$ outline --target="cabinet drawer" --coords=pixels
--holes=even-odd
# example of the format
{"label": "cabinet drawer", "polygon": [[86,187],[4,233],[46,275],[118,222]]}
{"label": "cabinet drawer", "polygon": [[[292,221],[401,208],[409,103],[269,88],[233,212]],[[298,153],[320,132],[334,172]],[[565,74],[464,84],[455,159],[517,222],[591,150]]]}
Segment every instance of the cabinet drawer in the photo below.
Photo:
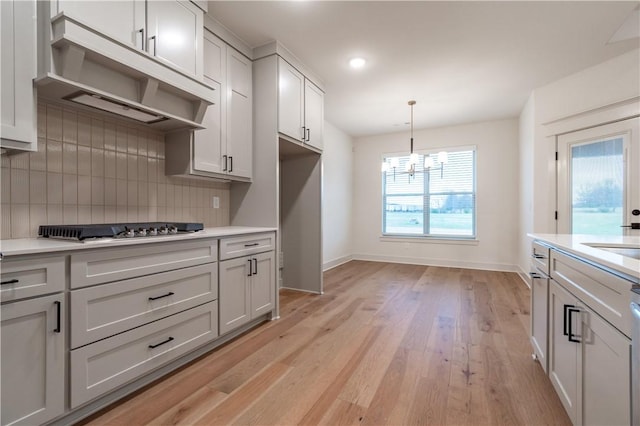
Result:
{"label": "cabinet drawer", "polygon": [[531,252],[532,262],[533,266],[539,270],[549,276],[549,266],[550,248],[544,245],[537,241],[532,242],[532,254]]}
{"label": "cabinet drawer", "polygon": [[1,268],[2,269],[0,291],[0,300],[3,302],[9,301],[63,291],[65,288],[65,256],[57,256],[55,257],[42,257],[14,260],[10,258],[2,261]]}
{"label": "cabinet drawer", "polygon": [[89,251],[71,255],[70,276],[70,288],[76,288],[130,278],[213,262],[217,260],[217,240],[209,239],[200,241],[178,242],[171,242],[128,247],[118,247]]}
{"label": "cabinet drawer", "polygon": [[584,303],[628,337],[631,336],[631,313],[629,307],[632,282],[628,281],[594,266],[559,252],[551,250],[551,277]]}
{"label": "cabinet drawer", "polygon": [[275,233],[263,233],[265,234],[250,235],[232,238],[220,239],[220,260],[224,260],[258,253],[273,250],[275,250]]}
{"label": "cabinet drawer", "polygon": [[216,299],[218,292],[218,263],[208,264],[97,286],[71,291],[71,349],[126,331],[130,329]]}
{"label": "cabinet drawer", "polygon": [[142,375],[173,360],[210,341],[218,336],[218,309],[217,300],[157,321],[121,334],[72,351],[70,357],[71,408],[74,408],[104,393],[138,378]]}

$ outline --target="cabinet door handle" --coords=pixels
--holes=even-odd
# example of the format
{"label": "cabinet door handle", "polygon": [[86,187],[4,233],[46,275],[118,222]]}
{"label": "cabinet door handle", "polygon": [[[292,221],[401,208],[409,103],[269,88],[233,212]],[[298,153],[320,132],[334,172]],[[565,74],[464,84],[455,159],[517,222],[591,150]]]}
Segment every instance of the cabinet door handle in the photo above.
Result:
{"label": "cabinet door handle", "polygon": [[11,279],[9,280],[0,282],[0,285],[4,285],[15,284],[19,282],[19,280],[17,279]]}
{"label": "cabinet door handle", "polygon": [[569,308],[573,308],[576,306],[572,305],[568,305],[566,303],[563,307],[563,335],[568,336],[569,336],[569,332],[567,327],[569,324],[569,329],[571,326],[567,319],[568,315],[568,310]]}
{"label": "cabinet door handle", "polygon": [[574,334],[572,332],[572,313],[576,312],[577,314],[581,311],[574,306],[570,306],[567,310],[568,314],[568,339],[570,342],[574,342],[578,343],[582,342],[580,341],[581,340],[574,338],[578,336]]}
{"label": "cabinet door handle", "polygon": [[223,155],[223,171],[227,171],[227,155]]}
{"label": "cabinet door handle", "polygon": [[175,294],[174,292],[167,292],[169,293],[160,296],[154,297],[149,297],[148,300],[151,301],[157,300],[163,298],[171,296]]}
{"label": "cabinet door handle", "polygon": [[258,271],[257,266],[258,265],[257,260],[256,258],[253,259],[254,265],[254,270],[253,275],[257,275]]}
{"label": "cabinet door handle", "polygon": [[244,247],[250,247],[257,246],[260,244],[256,242],[256,243],[249,244],[245,244]]}
{"label": "cabinet door handle", "polygon": [[174,340],[174,338],[172,337],[168,337],[167,339],[163,341],[156,344],[147,345],[149,349],[153,349],[160,346],[170,342]]}
{"label": "cabinet door handle", "polygon": [[538,254],[533,254],[533,257],[536,259],[545,259],[546,257],[544,255]]}
{"label": "cabinet door handle", "polygon": [[60,333],[61,331],[61,302],[59,301],[53,301],[56,306],[56,327],[53,331],[56,333]]}
{"label": "cabinet door handle", "polygon": [[306,141],[309,142],[310,140],[310,130],[308,127],[306,130]]}
{"label": "cabinet door handle", "polygon": [[229,172],[232,172],[233,170],[233,157],[231,156],[229,156]]}
{"label": "cabinet door handle", "polygon": [[[150,36],[148,40],[153,40],[153,56],[156,56],[157,47],[156,49],[157,42],[156,35]],[[147,44],[147,48],[149,48],[148,42]]]}
{"label": "cabinet door handle", "polygon": [[302,141],[305,141],[306,132],[306,128],[304,125],[302,128]]}
{"label": "cabinet door handle", "polygon": [[250,259],[246,260],[249,262],[249,272],[247,276],[249,277],[252,276],[253,272],[252,274],[252,260]]}
{"label": "cabinet door handle", "polygon": [[141,34],[141,50],[145,50],[145,29],[143,28],[142,28],[135,33]]}
{"label": "cabinet door handle", "polygon": [[538,273],[534,272],[531,272],[529,273],[532,279],[538,279],[542,278]]}

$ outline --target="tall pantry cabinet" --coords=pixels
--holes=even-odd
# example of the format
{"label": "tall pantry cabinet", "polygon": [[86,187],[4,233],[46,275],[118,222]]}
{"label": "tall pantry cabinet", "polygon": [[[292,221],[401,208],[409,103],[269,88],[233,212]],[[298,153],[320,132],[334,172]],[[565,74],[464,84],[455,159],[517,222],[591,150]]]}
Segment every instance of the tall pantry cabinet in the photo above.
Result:
{"label": "tall pantry cabinet", "polygon": [[296,57],[278,43],[275,42],[255,49],[253,66],[254,88],[254,172],[252,185],[234,182],[231,189],[230,219],[231,225],[278,227],[278,254],[279,286],[322,294],[322,265],[321,192],[322,171],[321,162],[323,130],[323,93],[321,83]]}

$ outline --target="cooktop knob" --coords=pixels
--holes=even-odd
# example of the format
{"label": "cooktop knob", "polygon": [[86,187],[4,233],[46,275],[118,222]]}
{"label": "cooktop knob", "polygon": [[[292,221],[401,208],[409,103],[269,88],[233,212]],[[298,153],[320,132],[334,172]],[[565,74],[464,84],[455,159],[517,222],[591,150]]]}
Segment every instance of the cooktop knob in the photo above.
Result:
{"label": "cooktop knob", "polygon": [[126,229],[124,233],[124,237],[128,238],[132,238],[135,237],[135,231],[132,229]]}
{"label": "cooktop knob", "polygon": [[147,230],[143,228],[139,228],[137,232],[136,231],[136,236],[138,236],[143,237],[147,235]]}
{"label": "cooktop knob", "polygon": [[149,236],[154,236],[158,235],[158,229],[154,227],[150,227],[152,228],[149,228],[148,233]]}

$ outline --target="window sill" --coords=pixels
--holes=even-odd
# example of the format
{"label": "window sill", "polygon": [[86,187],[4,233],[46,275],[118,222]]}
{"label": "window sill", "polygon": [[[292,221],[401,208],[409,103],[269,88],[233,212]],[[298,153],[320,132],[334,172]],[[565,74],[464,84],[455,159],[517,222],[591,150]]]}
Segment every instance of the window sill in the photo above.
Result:
{"label": "window sill", "polygon": [[476,238],[466,238],[444,237],[433,237],[415,236],[393,235],[381,235],[378,239],[382,242],[410,242],[432,244],[441,244],[464,245],[478,245],[480,241]]}

